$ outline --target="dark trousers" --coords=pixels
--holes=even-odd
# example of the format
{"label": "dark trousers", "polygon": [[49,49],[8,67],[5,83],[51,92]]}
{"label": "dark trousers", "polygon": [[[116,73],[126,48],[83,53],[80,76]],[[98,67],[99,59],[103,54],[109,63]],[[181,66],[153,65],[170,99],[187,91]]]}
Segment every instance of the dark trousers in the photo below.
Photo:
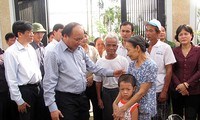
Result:
{"label": "dark trousers", "polygon": [[[173,91],[172,93],[171,91],[172,103],[173,109],[173,113],[176,114],[180,115],[182,118],[184,114],[185,111],[185,117],[186,120],[196,120],[198,114],[198,120],[200,120],[200,95],[193,95],[187,96],[183,96],[179,93],[175,91]],[[184,107],[185,109],[185,110],[184,112]]]}
{"label": "dark trousers", "polygon": [[0,92],[0,120],[19,120],[19,116],[17,106],[15,102],[10,99],[10,96],[8,91],[6,92]]}
{"label": "dark trousers", "polygon": [[[96,82],[94,81],[92,86],[86,88],[86,94],[88,98],[88,103],[90,99],[91,100],[93,108],[93,114],[94,120],[102,120],[102,110],[99,108],[98,103],[97,97],[96,86]],[[90,110],[90,107],[89,108]]]}
{"label": "dark trousers", "polygon": [[113,108],[112,105],[117,96],[119,92],[119,89],[118,88],[108,89],[103,87],[102,95],[103,105],[104,103],[103,116],[103,120],[113,120],[113,115],[112,117],[113,112]]}
{"label": "dark trousers", "polygon": [[10,105],[11,101],[9,95],[9,93],[7,92],[1,92],[0,95],[0,120],[12,120],[10,115],[8,114],[10,114],[11,106]]}
{"label": "dark trousers", "polygon": [[31,106],[29,109],[27,106],[27,113],[23,113],[19,112],[20,120],[51,120],[50,113],[47,107],[45,106],[43,96],[43,90],[39,84],[39,86],[37,85],[22,85],[24,86],[19,86],[20,91],[22,95],[23,100]]}
{"label": "dark trousers", "polygon": [[89,111],[88,99],[85,93],[80,94],[76,94],[68,93],[64,92],[56,91],[56,96],[55,94],[56,101],[56,105],[57,103],[58,108],[61,112],[63,114],[64,118],[60,118],[60,120],[89,120],[89,113],[88,109]]}
{"label": "dark trousers", "polygon": [[157,107],[157,113],[153,118],[152,116],[152,120],[166,120],[169,115],[169,110],[170,112],[169,107],[170,107],[169,102],[168,100],[164,102],[160,102],[158,99],[160,95],[160,93],[156,93]]}

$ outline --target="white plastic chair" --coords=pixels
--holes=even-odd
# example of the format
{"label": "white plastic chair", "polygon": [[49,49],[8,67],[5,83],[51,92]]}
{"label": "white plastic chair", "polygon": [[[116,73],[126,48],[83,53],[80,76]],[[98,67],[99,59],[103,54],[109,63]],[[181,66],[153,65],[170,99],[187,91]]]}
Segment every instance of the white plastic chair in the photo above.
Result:
{"label": "white plastic chair", "polygon": [[169,115],[167,120],[185,120],[183,118],[176,114],[173,114]]}

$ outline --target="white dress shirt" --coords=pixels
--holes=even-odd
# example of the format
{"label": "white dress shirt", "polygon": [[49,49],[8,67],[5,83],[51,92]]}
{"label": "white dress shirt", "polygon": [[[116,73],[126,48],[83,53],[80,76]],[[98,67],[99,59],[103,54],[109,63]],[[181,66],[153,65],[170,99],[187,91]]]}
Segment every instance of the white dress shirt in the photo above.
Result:
{"label": "white dress shirt", "polygon": [[127,50],[122,44],[121,42],[119,45],[118,43],[118,48],[116,52],[117,54],[122,56],[126,58],[127,58],[127,59],[130,64],[131,60],[129,57],[128,55],[127,57]]}
{"label": "white dress shirt", "polygon": [[11,96],[11,99],[15,101],[18,105],[20,105],[24,103],[24,100],[23,100],[18,86],[23,85],[30,84],[34,84],[39,83],[42,77],[41,78],[41,73],[39,68],[39,64],[38,62],[36,53],[33,47],[29,44],[28,43],[28,47],[23,47],[25,46],[21,45],[17,40],[13,45],[8,48],[7,49],[4,54],[4,62],[6,79],[8,84]]}
{"label": "white dress shirt", "polygon": [[58,45],[58,41],[54,39],[45,47],[45,51],[44,54],[45,56],[47,52],[53,49],[56,45],[57,43]]}

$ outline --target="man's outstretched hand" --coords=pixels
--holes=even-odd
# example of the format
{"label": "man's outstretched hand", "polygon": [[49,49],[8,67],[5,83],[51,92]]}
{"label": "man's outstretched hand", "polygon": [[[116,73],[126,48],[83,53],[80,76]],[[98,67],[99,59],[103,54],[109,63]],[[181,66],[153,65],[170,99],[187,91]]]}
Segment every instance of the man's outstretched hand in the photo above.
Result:
{"label": "man's outstretched hand", "polygon": [[117,77],[121,76],[121,75],[126,73],[127,72],[123,69],[119,69],[121,70],[115,70],[113,74],[115,76],[113,77]]}

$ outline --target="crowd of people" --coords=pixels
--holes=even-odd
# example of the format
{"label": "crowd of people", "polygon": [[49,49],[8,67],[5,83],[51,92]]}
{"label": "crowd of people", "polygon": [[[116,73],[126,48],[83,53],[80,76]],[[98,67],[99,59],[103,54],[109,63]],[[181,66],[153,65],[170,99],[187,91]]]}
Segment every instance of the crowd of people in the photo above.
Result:
{"label": "crowd of people", "polygon": [[134,25],[130,22],[126,21],[119,25],[121,42],[117,33],[107,33],[104,38],[98,37],[89,44],[89,35],[82,25],[73,21],[67,25],[55,24],[52,31],[47,34],[49,44],[45,47],[41,41],[47,32],[40,23],[31,23],[27,21],[20,20],[13,23],[12,28],[12,32],[5,35],[5,40],[9,47],[5,51],[0,48],[0,120],[89,120],[90,116],[89,109],[93,107],[93,120],[166,120],[170,114],[176,114],[187,120],[200,120],[200,47],[192,43],[194,35],[193,29],[188,25],[184,24],[179,26],[176,31],[175,40],[180,44],[178,45],[171,41],[166,39],[166,30],[157,19],[152,19],[144,24],[145,28],[145,38],[134,33]]}

